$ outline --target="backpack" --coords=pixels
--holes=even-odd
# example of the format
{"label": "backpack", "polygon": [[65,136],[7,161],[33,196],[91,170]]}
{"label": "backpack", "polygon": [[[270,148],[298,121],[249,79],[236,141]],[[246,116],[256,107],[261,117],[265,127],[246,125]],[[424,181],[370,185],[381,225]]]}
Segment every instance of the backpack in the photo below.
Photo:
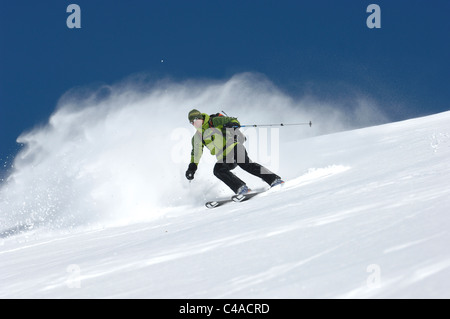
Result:
{"label": "backpack", "polygon": [[210,117],[209,122],[209,126],[213,128],[214,127],[212,119],[216,117],[221,116],[223,117],[224,115],[220,113],[214,113],[216,114],[211,114]]}
{"label": "backpack", "polygon": [[[246,136],[241,132],[239,128],[235,128],[234,130],[234,134],[233,139],[234,141],[242,144],[247,140]],[[209,125],[211,128],[215,128],[214,127],[212,119],[216,117],[220,117],[226,116],[221,113],[210,114]]]}

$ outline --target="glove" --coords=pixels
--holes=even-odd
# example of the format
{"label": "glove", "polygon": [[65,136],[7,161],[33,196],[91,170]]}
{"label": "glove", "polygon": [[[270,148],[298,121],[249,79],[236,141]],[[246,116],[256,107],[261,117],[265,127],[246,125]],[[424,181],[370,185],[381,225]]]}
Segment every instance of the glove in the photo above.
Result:
{"label": "glove", "polygon": [[188,180],[192,180],[194,179],[194,175],[197,169],[197,165],[194,163],[190,163],[185,175]]}
{"label": "glove", "polygon": [[194,179],[194,176],[195,172],[193,171],[187,170],[186,173],[186,178],[190,181]]}

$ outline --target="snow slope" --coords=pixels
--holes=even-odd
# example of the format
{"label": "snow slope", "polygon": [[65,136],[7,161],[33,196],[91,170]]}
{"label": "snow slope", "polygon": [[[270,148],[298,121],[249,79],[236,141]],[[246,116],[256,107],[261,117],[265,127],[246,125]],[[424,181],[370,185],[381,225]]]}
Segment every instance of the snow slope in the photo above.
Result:
{"label": "snow slope", "polygon": [[[37,229],[0,239],[0,298],[316,298],[450,298],[450,292],[450,215],[450,111],[422,118],[293,141],[280,145],[280,171],[287,180],[285,187],[279,191],[266,193],[247,202],[227,205],[211,210],[204,208],[202,198],[195,198],[196,203],[181,199],[170,205],[156,218],[134,223],[118,223],[114,226],[85,225],[75,229],[51,230]],[[188,192],[203,192],[200,182],[193,181]],[[246,178],[246,173],[236,170],[239,176]]]}

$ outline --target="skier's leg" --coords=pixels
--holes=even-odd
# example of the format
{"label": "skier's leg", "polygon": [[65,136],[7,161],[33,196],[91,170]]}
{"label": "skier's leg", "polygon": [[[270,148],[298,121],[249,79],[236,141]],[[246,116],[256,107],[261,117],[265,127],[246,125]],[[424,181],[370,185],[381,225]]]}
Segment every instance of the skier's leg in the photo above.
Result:
{"label": "skier's leg", "polygon": [[230,171],[235,168],[236,168],[237,164],[235,163],[217,162],[214,167],[214,175],[222,181],[229,187],[233,190],[234,193],[237,193],[238,189],[245,184],[242,180],[238,178],[235,174]]}
{"label": "skier's leg", "polygon": [[242,144],[237,144],[235,150],[235,155],[237,164],[244,170],[251,174],[259,177],[263,179],[267,183],[270,185],[276,180],[281,178],[280,177],[261,165],[252,161],[248,156],[248,154],[245,148]]}

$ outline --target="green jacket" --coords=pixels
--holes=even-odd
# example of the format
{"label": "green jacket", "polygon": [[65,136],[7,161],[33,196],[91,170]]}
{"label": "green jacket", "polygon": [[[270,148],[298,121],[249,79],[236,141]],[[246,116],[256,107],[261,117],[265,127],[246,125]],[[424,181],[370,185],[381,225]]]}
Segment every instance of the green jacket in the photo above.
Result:
{"label": "green jacket", "polygon": [[223,116],[216,116],[211,118],[208,114],[202,113],[204,121],[202,127],[197,130],[192,139],[191,163],[198,164],[203,153],[204,145],[210,150],[211,155],[215,155],[218,161],[223,159],[240,141],[236,138],[236,131],[232,128],[224,128],[224,125],[230,122],[239,124],[239,122],[236,118]]}

